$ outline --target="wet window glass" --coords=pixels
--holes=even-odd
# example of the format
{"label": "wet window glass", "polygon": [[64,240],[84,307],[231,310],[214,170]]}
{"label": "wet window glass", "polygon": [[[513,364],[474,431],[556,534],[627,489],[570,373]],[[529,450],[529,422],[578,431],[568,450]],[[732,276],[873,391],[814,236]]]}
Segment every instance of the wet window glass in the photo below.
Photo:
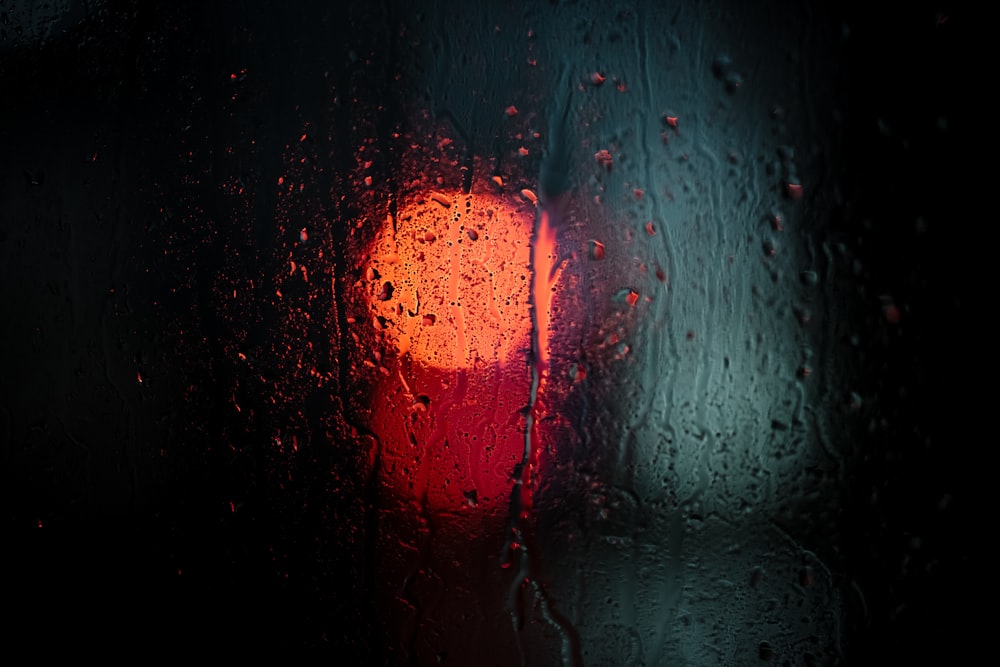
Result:
{"label": "wet window glass", "polygon": [[17,609],[12,640],[45,649],[309,653],[361,665],[803,665],[888,664],[964,654],[973,623],[961,600],[973,587],[972,545],[978,492],[973,387],[988,379],[969,333],[982,318],[978,252],[952,230],[972,225],[970,160],[961,150],[972,92],[954,74],[983,61],[969,53],[970,14],[924,3],[896,11],[858,3],[590,2],[171,3],[5,0],[0,5],[0,262],[5,314],[0,413],[10,598]]}

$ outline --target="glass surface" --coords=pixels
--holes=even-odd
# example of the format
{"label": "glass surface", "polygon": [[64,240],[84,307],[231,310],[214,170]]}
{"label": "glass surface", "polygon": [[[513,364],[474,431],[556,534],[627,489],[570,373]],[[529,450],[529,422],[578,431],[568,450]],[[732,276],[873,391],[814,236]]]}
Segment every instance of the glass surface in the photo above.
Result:
{"label": "glass surface", "polygon": [[0,2],[0,265],[5,312],[1,423],[8,543],[18,566],[8,591],[22,613],[12,640],[122,650],[310,653],[356,665],[604,665],[883,664],[964,654],[973,623],[958,603],[971,585],[976,479],[968,392],[979,364],[962,360],[983,282],[976,249],[959,250],[951,229],[970,205],[962,170],[970,95],[951,73],[969,60],[968,14],[923,6],[894,11],[842,3],[620,2],[215,3]]}

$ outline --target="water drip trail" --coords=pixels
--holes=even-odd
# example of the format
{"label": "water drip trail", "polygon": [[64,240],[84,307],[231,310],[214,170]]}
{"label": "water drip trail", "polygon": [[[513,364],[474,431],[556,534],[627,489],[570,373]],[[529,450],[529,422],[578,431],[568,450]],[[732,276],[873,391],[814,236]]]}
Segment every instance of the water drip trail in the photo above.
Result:
{"label": "water drip trail", "polygon": [[540,416],[539,396],[549,375],[549,327],[553,289],[561,271],[557,252],[556,223],[548,206],[541,206],[536,220],[531,253],[532,290],[530,296],[532,328],[531,339],[532,358],[530,391],[525,413],[524,451],[515,472],[516,483],[511,497],[510,530],[505,548],[505,567],[515,560],[519,570],[508,593],[508,606],[515,632],[519,633],[524,624],[525,593],[529,590],[533,597],[532,607],[537,606],[545,620],[560,635],[562,664],[573,667],[583,665],[578,634],[569,621],[558,611],[539,578],[538,564],[532,557],[537,551],[537,528],[531,516],[533,487],[532,472],[537,469],[539,448],[537,426]]}
{"label": "water drip trail", "polygon": [[530,253],[531,287],[529,298],[531,318],[531,386],[525,413],[524,449],[521,460],[515,471],[516,483],[512,495],[507,554],[516,558],[520,569],[509,590],[508,605],[515,631],[519,632],[523,624],[523,594],[530,589],[533,601],[545,620],[558,634],[561,640],[561,661],[564,666],[578,667],[583,665],[579,636],[572,624],[558,611],[539,578],[539,565],[531,556],[536,552],[538,536],[531,512],[533,483],[531,475],[537,466],[539,445],[537,425],[541,416],[539,397],[550,374],[550,338],[549,334],[553,289],[561,271],[557,250],[557,232],[560,226],[569,188],[570,152],[566,135],[572,95],[568,68],[564,64],[560,77],[559,89],[569,91],[562,106],[556,109],[551,125],[550,142],[540,175],[541,205],[537,208]]}

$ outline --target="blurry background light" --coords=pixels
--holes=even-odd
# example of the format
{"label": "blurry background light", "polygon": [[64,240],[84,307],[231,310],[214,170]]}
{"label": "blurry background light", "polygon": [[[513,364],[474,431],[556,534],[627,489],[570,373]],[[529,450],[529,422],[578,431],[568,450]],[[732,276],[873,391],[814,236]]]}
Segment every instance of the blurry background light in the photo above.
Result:
{"label": "blurry background light", "polygon": [[0,352],[0,429],[6,536],[14,563],[4,597],[20,610],[10,637],[44,649],[57,636],[85,650],[113,646],[314,651],[359,664],[866,664],[961,658],[973,648],[978,623],[963,597],[982,583],[974,566],[984,488],[978,422],[989,394],[968,389],[984,374],[975,327],[982,313],[986,244],[956,234],[973,216],[969,110],[977,92],[953,75],[978,62],[973,16],[960,8],[917,4],[898,10],[863,3],[613,2],[489,3],[222,3],[192,8],[169,2],[0,2],[0,283],[7,315]]}

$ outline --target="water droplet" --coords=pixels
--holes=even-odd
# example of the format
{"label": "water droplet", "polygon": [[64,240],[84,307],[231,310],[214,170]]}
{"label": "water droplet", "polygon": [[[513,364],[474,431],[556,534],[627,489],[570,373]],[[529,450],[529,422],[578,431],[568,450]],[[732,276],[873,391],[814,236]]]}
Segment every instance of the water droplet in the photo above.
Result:
{"label": "water droplet", "polygon": [[613,163],[613,158],[610,152],[606,149],[603,149],[594,154],[596,161],[607,170],[610,171]]}
{"label": "water droplet", "polygon": [[761,660],[766,661],[772,661],[775,657],[775,650],[768,642],[764,641],[759,644],[758,650],[758,654]]}
{"label": "water droplet", "polygon": [[380,293],[378,298],[382,301],[388,301],[392,296],[394,289],[392,285],[389,281],[385,281],[383,285]]}

